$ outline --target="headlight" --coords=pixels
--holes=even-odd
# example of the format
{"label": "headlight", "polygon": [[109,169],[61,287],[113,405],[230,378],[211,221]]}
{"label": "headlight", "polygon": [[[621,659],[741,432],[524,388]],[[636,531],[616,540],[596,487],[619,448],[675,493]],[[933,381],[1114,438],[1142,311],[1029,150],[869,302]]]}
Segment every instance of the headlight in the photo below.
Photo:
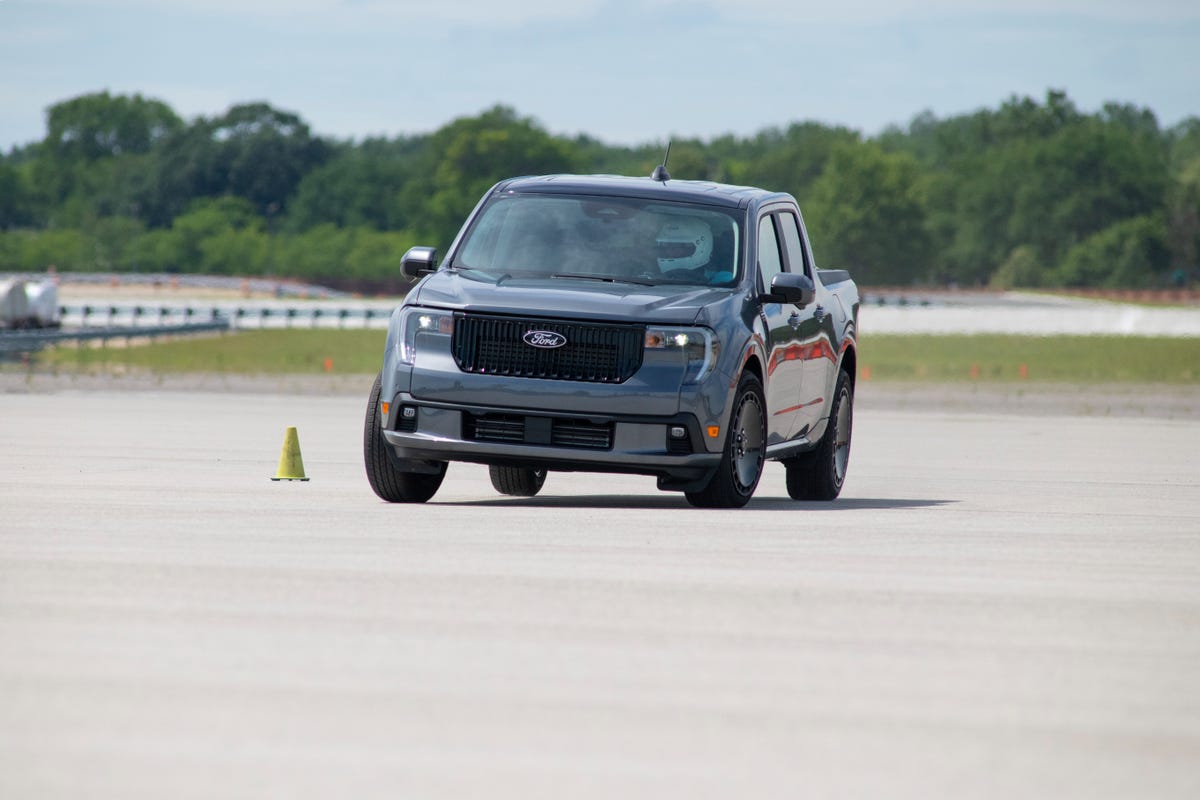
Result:
{"label": "headlight", "polygon": [[704,379],[715,366],[719,353],[719,342],[713,332],[707,328],[691,327],[651,327],[646,329],[645,342],[645,350],[678,351],[687,364],[683,383],[697,383]]}
{"label": "headlight", "polygon": [[399,355],[399,362],[412,365],[415,360],[419,335],[449,335],[453,333],[454,317],[452,312],[416,307],[402,309],[400,318]]}

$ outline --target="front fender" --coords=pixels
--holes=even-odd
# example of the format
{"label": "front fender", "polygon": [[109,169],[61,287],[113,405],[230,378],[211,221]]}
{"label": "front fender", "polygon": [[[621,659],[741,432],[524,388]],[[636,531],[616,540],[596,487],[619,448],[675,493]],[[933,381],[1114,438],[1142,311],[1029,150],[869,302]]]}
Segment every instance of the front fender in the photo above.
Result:
{"label": "front fender", "polygon": [[[398,393],[411,391],[411,366],[401,363],[399,359],[400,315],[403,305],[393,310],[389,322],[382,362],[380,401],[391,403]],[[385,428],[391,425],[390,415],[380,415]]]}

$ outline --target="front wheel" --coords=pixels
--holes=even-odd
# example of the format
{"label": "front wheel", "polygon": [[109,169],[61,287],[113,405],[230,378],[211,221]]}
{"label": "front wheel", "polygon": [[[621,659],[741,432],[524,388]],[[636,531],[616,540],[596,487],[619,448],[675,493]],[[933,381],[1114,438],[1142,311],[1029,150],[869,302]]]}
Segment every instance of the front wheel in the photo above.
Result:
{"label": "front wheel", "polygon": [[546,479],[547,470],[519,467],[493,466],[489,466],[489,476],[493,486],[499,493],[510,496],[527,497],[535,496],[541,489]]}
{"label": "front wheel", "polygon": [[853,393],[849,375],[843,369],[839,374],[826,432],[816,450],[798,457],[785,460],[787,488],[790,497],[796,500],[833,500],[840,494],[847,472],[850,451],[853,417]]}
{"label": "front wheel", "polygon": [[740,379],[720,464],[708,484],[701,491],[685,493],[687,500],[694,506],[706,508],[740,508],[747,504],[754,492],[761,476],[765,460],[766,430],[765,400],[760,380],[753,373],[745,373]]}
{"label": "front wheel", "polygon": [[380,402],[381,376],[377,376],[371,391],[364,422],[364,459],[368,482],[375,493],[382,499],[389,502],[423,503],[432,498],[439,488],[445,476],[446,463],[441,461],[439,471],[432,474],[408,472],[398,469],[393,462],[389,446],[382,435]]}

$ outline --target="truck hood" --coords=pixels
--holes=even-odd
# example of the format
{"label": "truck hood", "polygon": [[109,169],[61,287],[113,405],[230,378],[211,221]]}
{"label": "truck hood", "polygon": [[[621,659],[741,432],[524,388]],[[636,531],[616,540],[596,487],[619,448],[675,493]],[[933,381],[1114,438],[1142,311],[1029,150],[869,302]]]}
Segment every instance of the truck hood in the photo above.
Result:
{"label": "truck hood", "polygon": [[648,286],[565,278],[561,279],[505,279],[498,283],[450,271],[440,271],[430,275],[411,293],[406,303],[475,312],[534,315],[543,317],[642,322],[664,324],[692,324],[705,306],[728,298],[737,290],[672,285]]}

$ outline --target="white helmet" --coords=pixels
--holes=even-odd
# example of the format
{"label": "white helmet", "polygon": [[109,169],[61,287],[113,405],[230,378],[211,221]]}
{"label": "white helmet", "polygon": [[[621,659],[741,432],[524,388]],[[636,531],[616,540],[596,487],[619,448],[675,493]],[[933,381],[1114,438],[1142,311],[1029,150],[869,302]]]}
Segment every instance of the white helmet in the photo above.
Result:
{"label": "white helmet", "polygon": [[709,262],[713,246],[711,227],[703,221],[695,217],[675,216],[663,224],[657,236],[656,243],[659,269],[664,272],[682,269],[693,269]]}

